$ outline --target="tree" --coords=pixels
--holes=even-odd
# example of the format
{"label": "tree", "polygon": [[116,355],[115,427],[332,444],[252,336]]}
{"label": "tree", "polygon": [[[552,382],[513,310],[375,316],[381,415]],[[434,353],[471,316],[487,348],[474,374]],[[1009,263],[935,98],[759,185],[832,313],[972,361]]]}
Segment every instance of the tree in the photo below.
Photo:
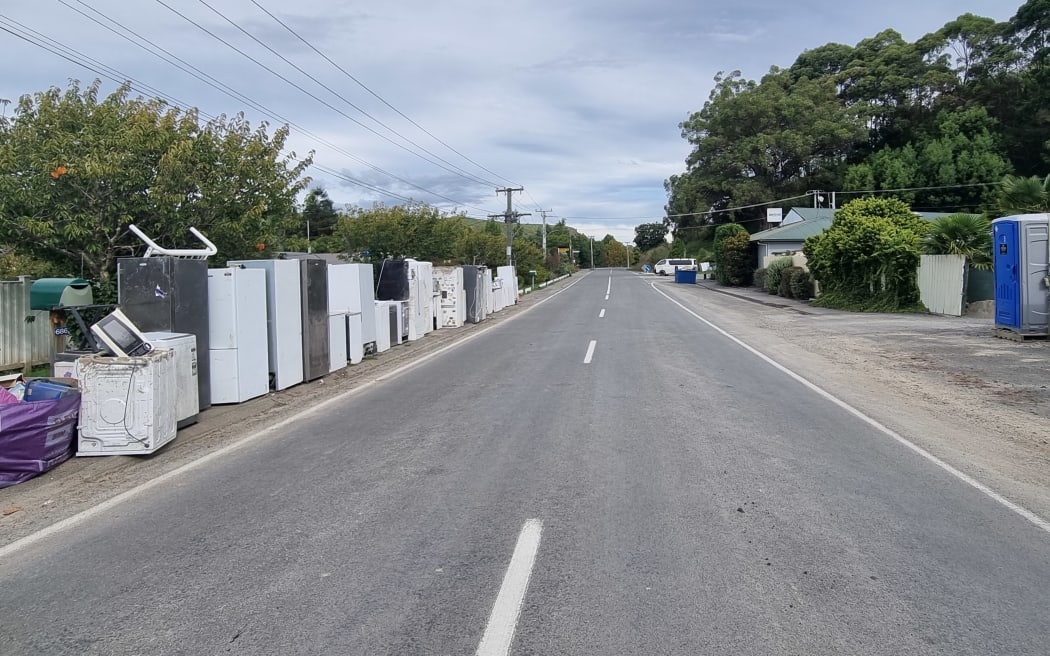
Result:
{"label": "tree", "polygon": [[399,205],[390,207],[380,206],[369,209],[353,208],[339,220],[335,230],[336,237],[340,239],[349,253],[368,252],[372,259],[411,257],[428,260],[443,260],[453,258],[456,254],[456,245],[459,238],[468,230],[460,215],[444,215],[436,208],[424,204],[407,206]]}
{"label": "tree", "polygon": [[301,160],[283,152],[288,133],[285,127],[268,136],[265,123],[254,130],[241,116],[228,120],[223,116],[201,125],[196,110],[183,113],[159,100],[129,99],[127,84],[99,102],[99,81],[84,89],[74,80],[64,93],[57,88],[21,98],[14,116],[0,122],[0,242],[13,246],[17,252],[49,261],[60,268],[84,272],[86,276],[107,282],[116,270],[116,256],[140,251],[143,245],[126,227],[132,222],[164,246],[185,247],[197,243],[186,232],[191,225],[197,227],[217,245],[222,258],[248,257],[283,237],[295,215],[295,196],[309,181],[302,176],[312,157]]}
{"label": "tree", "polygon": [[628,252],[626,246],[622,243],[618,241],[611,235],[607,235],[599,242],[595,242],[595,255],[598,266],[607,267],[623,267],[627,266],[627,260]]}
{"label": "tree", "polygon": [[649,223],[640,225],[635,228],[635,232],[636,236],[634,242],[638,249],[645,251],[655,247],[665,242],[665,238],[668,231],[667,226],[662,223]]}
{"label": "tree", "polygon": [[929,232],[924,236],[922,244],[924,252],[931,254],[953,254],[965,256],[974,269],[990,270],[993,264],[992,247],[992,226],[987,217],[980,215],[958,213],[942,217],[932,222],[929,227]]}
{"label": "tree", "polygon": [[[865,128],[859,116],[838,100],[835,82],[829,78],[811,79],[805,77],[795,80],[789,71],[773,68],[759,83],[743,79],[738,72],[716,76],[715,86],[703,108],[681,124],[682,135],[692,146],[685,175],[672,178],[666,186],[670,195],[667,209],[682,212],[705,211],[766,202],[774,198],[801,195],[808,189],[837,188],[848,156],[865,135]],[[760,209],[726,214],[720,220],[740,220],[761,215]]]}
{"label": "tree", "polygon": [[715,277],[722,284],[729,285],[730,276],[729,272],[730,266],[726,255],[725,244],[729,238],[739,234],[749,235],[748,231],[741,225],[733,223],[719,225],[715,232],[714,247]]}
{"label": "tree", "polygon": [[505,238],[499,235],[494,235],[484,230],[468,230],[463,232],[453,245],[453,251],[457,259],[464,264],[471,264],[486,265],[492,268],[506,264],[506,243]]}
{"label": "tree", "polygon": [[991,180],[998,180],[1010,170],[1010,164],[1004,157],[996,129],[997,123],[980,107],[940,112],[932,133],[918,132],[913,140],[898,148],[884,148],[872,154],[862,163],[850,167],[844,184],[847,190],[916,189],[899,193],[899,198],[920,208],[934,210],[945,208],[979,211],[993,204],[995,190],[986,184]]}
{"label": "tree", "polygon": [[333,234],[339,217],[338,212],[334,209],[334,205],[323,188],[317,187],[309,191],[305,198],[302,213],[302,217],[306,227],[308,228],[307,233],[311,239]]}
{"label": "tree", "polygon": [[867,197],[849,202],[837,211],[829,229],[806,240],[803,249],[811,271],[823,288],[818,303],[826,306],[867,311],[895,311],[915,308],[919,302],[917,271],[921,253],[920,240],[928,230],[928,223],[916,215],[900,199]]}

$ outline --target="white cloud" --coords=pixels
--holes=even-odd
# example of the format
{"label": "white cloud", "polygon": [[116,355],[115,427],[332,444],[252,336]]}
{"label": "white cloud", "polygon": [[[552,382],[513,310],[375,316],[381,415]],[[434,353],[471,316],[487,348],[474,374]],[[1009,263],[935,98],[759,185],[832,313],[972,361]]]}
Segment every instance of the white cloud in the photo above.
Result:
{"label": "white cloud", "polygon": [[[676,126],[705,103],[715,72],[738,69],[751,78],[761,77],[771,65],[788,66],[801,51],[832,41],[852,44],[891,26],[912,40],[967,11],[1004,20],[1014,11],[999,0],[933,0],[922,4],[893,0],[876,4],[812,0],[794,3],[742,0],[697,3],[693,0],[538,0],[525,3],[491,3],[480,0],[403,0],[391,3],[300,0],[291,5],[257,0],[377,94],[458,151],[488,169],[484,171],[426,135],[328,63],[247,0],[210,0],[211,5],[361,108],[432,153],[484,180],[480,182],[446,171],[385,141],[252,63],[158,4],[115,0],[40,0],[5,7],[4,15],[73,49],[211,114],[244,112],[253,123],[264,118],[259,112],[140,50],[69,8],[96,9],[335,146],[294,131],[289,144],[300,154],[315,148],[317,163],[403,195],[476,214],[503,210],[492,186],[523,183],[530,193],[514,200],[519,209],[554,208],[556,216],[593,217],[568,222],[587,234],[630,242],[637,224],[662,217],[664,179],[682,170],[689,149]],[[0,99],[65,85],[70,77],[89,81],[98,75],[6,33]],[[331,105],[416,151],[269,53],[199,3],[167,3]],[[312,170],[336,202],[369,204],[380,196]],[[345,152],[457,202],[440,200],[351,159]]]}

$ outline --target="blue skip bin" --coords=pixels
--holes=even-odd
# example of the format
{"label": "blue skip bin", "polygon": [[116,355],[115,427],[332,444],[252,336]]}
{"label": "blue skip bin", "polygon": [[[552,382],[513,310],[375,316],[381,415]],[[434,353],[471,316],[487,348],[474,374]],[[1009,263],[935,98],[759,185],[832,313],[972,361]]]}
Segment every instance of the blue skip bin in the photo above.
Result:
{"label": "blue skip bin", "polygon": [[697,272],[693,270],[675,270],[675,283],[696,284],[696,280]]}

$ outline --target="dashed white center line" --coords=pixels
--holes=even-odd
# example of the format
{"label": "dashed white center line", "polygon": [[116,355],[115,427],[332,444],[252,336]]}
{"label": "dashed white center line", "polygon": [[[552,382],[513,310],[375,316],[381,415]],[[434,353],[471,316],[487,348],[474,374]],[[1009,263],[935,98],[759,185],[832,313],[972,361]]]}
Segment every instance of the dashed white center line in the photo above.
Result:
{"label": "dashed white center line", "polygon": [[600,310],[599,317],[600,318],[604,318],[606,310],[604,308]]}
{"label": "dashed white center line", "polygon": [[610,275],[607,286],[606,297],[611,293],[611,275]]}
{"label": "dashed white center line", "polygon": [[596,340],[591,340],[588,347],[584,360],[584,364],[589,364],[591,363],[596,345]]}
{"label": "dashed white center line", "polygon": [[477,656],[506,656],[510,648],[523,601],[539,547],[542,530],[542,522],[538,519],[529,519],[525,523],[519,535],[517,543],[487,624],[484,634],[476,652]]}

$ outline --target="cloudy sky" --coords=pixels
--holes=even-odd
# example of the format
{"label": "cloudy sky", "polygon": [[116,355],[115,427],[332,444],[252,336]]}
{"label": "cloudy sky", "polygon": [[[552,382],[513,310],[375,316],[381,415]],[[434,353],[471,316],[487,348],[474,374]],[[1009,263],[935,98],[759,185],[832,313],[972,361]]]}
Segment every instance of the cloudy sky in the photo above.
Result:
{"label": "cloudy sky", "polygon": [[[291,147],[300,154],[315,150],[314,183],[324,186],[337,205],[397,204],[405,197],[480,217],[506,209],[495,187],[523,186],[526,193],[514,195],[515,210],[533,213],[525,222],[540,222],[539,208],[598,239],[607,234],[631,242],[636,224],[660,220],[665,202],[664,179],[683,170],[688,148],[677,125],[704,105],[717,72],[737,70],[757,79],[773,65],[788,67],[800,52],[833,41],[852,45],[889,27],[912,41],[966,12],[1006,21],[1022,0],[521,0],[514,2],[471,0],[296,0],[37,0],[0,5],[1,53],[0,98],[12,99],[77,79],[85,83],[100,77],[107,92],[128,78],[142,96],[163,96],[208,115],[244,113],[249,120],[292,125]],[[145,40],[179,68],[136,44]]]}

